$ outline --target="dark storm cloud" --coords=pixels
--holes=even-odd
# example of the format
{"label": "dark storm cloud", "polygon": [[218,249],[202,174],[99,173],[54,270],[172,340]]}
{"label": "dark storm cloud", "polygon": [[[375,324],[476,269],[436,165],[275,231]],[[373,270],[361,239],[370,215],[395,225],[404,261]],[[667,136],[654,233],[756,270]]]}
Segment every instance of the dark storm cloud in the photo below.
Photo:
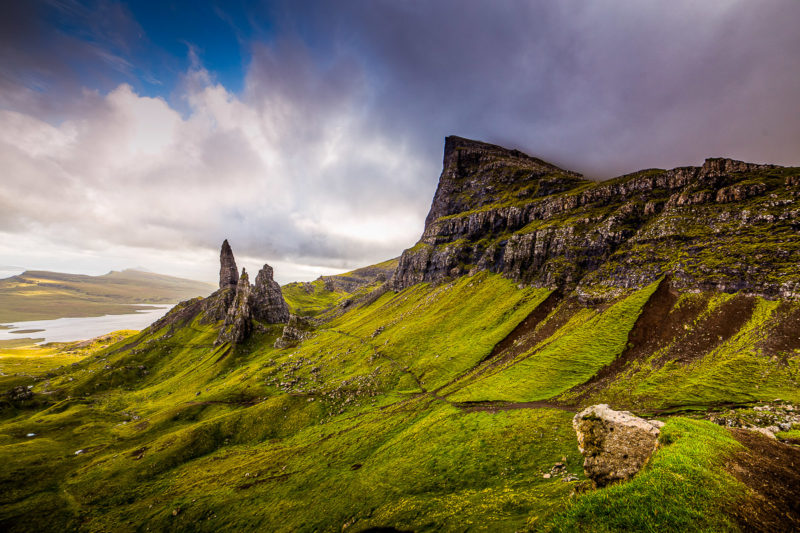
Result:
{"label": "dark storm cloud", "polygon": [[[149,41],[146,26],[118,3],[45,2],[9,4],[0,20],[0,120],[0,158],[6,171],[0,186],[0,232],[30,238],[31,248],[49,240],[70,248],[120,246],[120,255],[156,257],[168,250],[200,251],[213,259],[219,241],[228,236],[239,255],[283,261],[286,267],[351,267],[393,256],[416,240],[436,185],[444,135],[457,134],[513,147],[600,179],[647,167],[697,164],[710,155],[787,164],[800,164],[800,31],[800,2],[785,0],[694,2],[568,1],[306,2],[296,0],[249,5],[246,13],[231,13],[223,2],[213,10],[215,23],[233,25],[249,59],[242,91],[227,88],[195,52],[209,44],[188,42],[190,68],[176,80],[166,80],[161,98],[146,98],[138,80],[152,77],[141,53],[151,51],[160,63],[178,62]],[[53,12],[70,22],[54,26]]]}
{"label": "dark storm cloud", "polygon": [[314,14],[303,20],[303,30],[316,36],[317,43],[346,42],[368,59],[375,77],[375,118],[383,129],[395,127],[417,142],[418,148],[431,157],[443,134],[455,133],[510,145],[602,178],[644,166],[692,164],[714,154],[790,164],[798,162],[800,139],[800,32],[795,31],[800,15],[799,1],[641,2],[482,2],[461,0],[444,2],[354,2],[332,6],[284,4],[286,11]]}

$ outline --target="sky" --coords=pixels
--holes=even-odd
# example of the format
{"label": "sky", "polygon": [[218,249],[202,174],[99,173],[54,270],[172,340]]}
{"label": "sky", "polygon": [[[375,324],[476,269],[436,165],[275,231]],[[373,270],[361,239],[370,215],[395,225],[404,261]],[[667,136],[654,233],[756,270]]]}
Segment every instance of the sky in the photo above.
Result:
{"label": "sky", "polygon": [[444,136],[454,134],[515,148],[599,180],[644,168],[698,165],[709,156],[800,166],[800,2],[796,0],[591,0],[480,1],[466,0],[221,1],[217,2],[31,0],[0,2],[0,272],[26,268],[93,274],[133,267],[213,282],[218,275],[219,244],[228,237],[239,264],[254,272],[266,261],[274,267],[277,281],[309,280],[395,257],[418,240],[441,170]]}

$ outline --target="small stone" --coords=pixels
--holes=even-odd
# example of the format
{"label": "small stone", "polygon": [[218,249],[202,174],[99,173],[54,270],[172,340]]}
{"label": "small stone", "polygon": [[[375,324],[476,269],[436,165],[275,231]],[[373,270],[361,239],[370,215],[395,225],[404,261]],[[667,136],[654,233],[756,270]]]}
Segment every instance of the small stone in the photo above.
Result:
{"label": "small stone", "polygon": [[79,455],[84,453],[84,450],[82,449],[80,449],[76,451],[75,450],[74,455]]}
{"label": "small stone", "polygon": [[28,433],[27,432],[26,437],[33,437],[37,434],[33,433]]}
{"label": "small stone", "polygon": [[543,473],[543,478],[545,479],[549,479],[551,478],[551,474],[549,473],[545,473],[544,475]]}

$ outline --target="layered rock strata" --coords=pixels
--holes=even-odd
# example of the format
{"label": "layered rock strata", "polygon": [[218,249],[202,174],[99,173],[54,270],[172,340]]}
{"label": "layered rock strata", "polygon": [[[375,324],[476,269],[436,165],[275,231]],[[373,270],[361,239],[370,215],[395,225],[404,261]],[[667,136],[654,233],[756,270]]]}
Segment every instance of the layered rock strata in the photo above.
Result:
{"label": "layered rock strata", "polygon": [[496,272],[521,283],[552,288],[577,288],[579,293],[610,294],[647,285],[669,272],[680,289],[742,291],[768,297],[800,297],[800,238],[800,209],[795,202],[800,195],[800,169],[748,163],[726,159],[709,159],[701,166],[646,170],[598,183],[513,150],[456,137],[446,138],[442,175],[419,243],[403,253],[390,283],[396,291],[420,282],[437,282],[482,270]]}

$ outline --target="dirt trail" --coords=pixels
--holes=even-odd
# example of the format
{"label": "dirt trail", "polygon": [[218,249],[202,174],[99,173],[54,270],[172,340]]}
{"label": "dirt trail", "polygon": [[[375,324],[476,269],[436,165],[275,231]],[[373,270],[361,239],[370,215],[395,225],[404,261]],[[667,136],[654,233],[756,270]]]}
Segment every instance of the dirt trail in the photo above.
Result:
{"label": "dirt trail", "polygon": [[504,401],[477,401],[473,402],[447,402],[452,405],[466,412],[482,411],[493,412],[524,409],[556,409],[569,412],[577,412],[573,408],[547,401],[514,402]]}

